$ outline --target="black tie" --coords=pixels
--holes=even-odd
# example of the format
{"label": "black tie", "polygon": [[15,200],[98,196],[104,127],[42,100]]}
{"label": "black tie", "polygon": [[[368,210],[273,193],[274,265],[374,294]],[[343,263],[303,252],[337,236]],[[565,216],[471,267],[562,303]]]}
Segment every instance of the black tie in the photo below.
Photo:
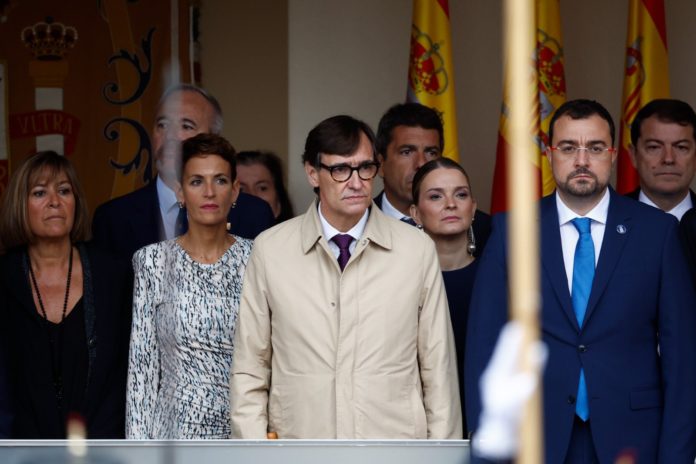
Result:
{"label": "black tie", "polygon": [[175,236],[179,236],[185,234],[188,228],[188,221],[186,208],[179,208],[179,210],[176,221],[175,226]]}
{"label": "black tie", "polygon": [[411,225],[413,226],[417,226],[417,224],[413,218],[405,216],[400,219],[401,221]]}

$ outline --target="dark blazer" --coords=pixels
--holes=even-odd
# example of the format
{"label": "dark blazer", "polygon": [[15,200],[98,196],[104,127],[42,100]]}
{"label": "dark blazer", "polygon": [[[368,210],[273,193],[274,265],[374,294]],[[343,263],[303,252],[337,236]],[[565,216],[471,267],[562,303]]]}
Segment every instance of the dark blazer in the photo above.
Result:
{"label": "dark blazer", "polygon": [[[673,216],[611,192],[607,223],[584,323],[581,330],[575,318],[564,266],[555,194],[541,199],[541,295],[543,303],[540,317],[543,339],[550,352],[543,379],[545,442],[546,463],[563,463],[571,436],[580,368],[584,368],[590,402],[590,425],[595,446],[600,462],[613,462],[622,450],[635,449],[639,462],[682,463],[693,462],[696,455],[696,321],[696,293],[690,281],[677,232],[677,223]],[[488,362],[501,327],[507,321],[506,215],[497,215],[493,221],[493,233],[480,263],[471,303],[465,358],[466,405],[469,425],[476,429],[481,408],[477,381]]]}
{"label": "dark blazer", "polygon": [[[480,257],[491,233],[491,217],[492,216],[478,209],[475,211],[474,220],[472,226],[474,233],[476,248],[475,257]],[[381,191],[373,200],[380,210],[382,210],[382,199],[385,191]]]}
{"label": "dark blazer", "polygon": [[[91,244],[78,244],[83,272],[83,300],[88,358],[87,386],[84,403],[88,438],[123,438],[125,434],[125,401],[133,283],[132,272],[127,262],[113,257]],[[57,438],[40,419],[41,412],[56,407],[50,372],[39,372],[32,366],[21,362],[27,355],[46,356],[48,352],[43,344],[24,336],[23,329],[36,320],[37,315],[30,286],[25,248],[12,250],[0,258],[0,290],[4,294],[3,322],[2,327],[3,341],[12,347],[8,351],[8,373],[12,388],[15,419],[12,434],[13,438]]]}
{"label": "dark blazer", "polygon": [[680,233],[686,257],[692,272],[692,281],[696,284],[696,208],[692,208],[683,215],[680,224]]}
{"label": "dark blazer", "polygon": [[[107,250],[130,259],[135,251],[147,245],[163,240],[164,235],[155,179],[147,185],[126,195],[111,200],[99,206],[95,211],[92,224],[93,239],[100,246]],[[254,239],[259,233],[275,224],[275,219],[269,205],[262,199],[240,192],[235,208],[231,208],[228,219],[231,224],[230,232],[245,238]]]}

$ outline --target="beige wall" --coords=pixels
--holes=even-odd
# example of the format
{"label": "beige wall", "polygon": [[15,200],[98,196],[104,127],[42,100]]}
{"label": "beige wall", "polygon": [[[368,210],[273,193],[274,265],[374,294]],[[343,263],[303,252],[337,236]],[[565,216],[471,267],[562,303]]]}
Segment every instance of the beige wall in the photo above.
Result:
{"label": "beige wall", "polygon": [[[404,100],[405,94],[412,0],[304,0],[243,2],[239,0],[203,0],[203,69],[205,85],[220,98],[227,112],[226,133],[238,148],[261,146],[289,154],[289,184],[297,211],[303,211],[313,195],[307,183],[299,160],[307,132],[324,117],[340,113],[347,113],[365,120],[374,127],[388,106]],[[459,136],[462,163],[469,172],[481,209],[489,209],[502,83],[501,40],[501,0],[450,0],[458,110]],[[617,120],[620,108],[628,0],[561,0],[568,98],[590,97],[604,103]],[[696,106],[696,63],[692,52],[696,44],[696,30],[691,23],[696,16],[696,3],[692,0],[666,0],[672,95]],[[281,76],[287,77],[286,101],[281,91],[267,92],[267,86],[282,87]]]}
{"label": "beige wall", "polygon": [[287,151],[288,127],[288,104],[287,5],[285,1],[265,0],[244,1],[212,0],[202,0],[201,5],[201,47],[200,54],[203,86],[218,98],[223,109],[225,123],[223,133],[238,151],[258,149],[271,150],[285,158]]}

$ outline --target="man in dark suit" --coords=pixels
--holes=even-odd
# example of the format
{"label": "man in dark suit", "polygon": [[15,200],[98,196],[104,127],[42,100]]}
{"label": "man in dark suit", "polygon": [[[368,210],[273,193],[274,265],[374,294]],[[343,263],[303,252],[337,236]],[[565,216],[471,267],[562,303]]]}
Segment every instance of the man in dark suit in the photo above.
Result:
{"label": "man in dark suit", "polygon": [[[696,294],[691,284],[677,233],[677,222],[673,217],[619,195],[608,186],[616,156],[613,121],[604,107],[591,100],[574,100],[561,105],[551,120],[548,156],[557,188],[555,193],[540,200],[541,230],[541,333],[549,353],[543,381],[545,461],[555,463],[613,463],[621,453],[635,453],[638,462],[692,463],[696,454],[696,355]],[[476,430],[481,409],[478,380],[488,362],[498,333],[507,319],[507,284],[506,257],[507,215],[494,217],[493,232],[481,261],[470,308],[465,367],[467,421]]]}
{"label": "man in dark suit", "polygon": [[[185,215],[185,210],[180,211],[175,196],[178,185],[177,173],[181,162],[180,146],[182,141],[200,133],[220,133],[222,129],[222,112],[218,101],[202,89],[189,84],[181,84],[166,91],[160,100],[152,136],[152,146],[158,172],[157,178],[138,190],[100,205],[95,211],[92,226],[94,239],[99,245],[116,253],[130,258],[136,250],[146,245],[174,237],[184,230],[177,230],[177,217],[180,225]],[[230,233],[251,239],[274,224],[274,217],[271,208],[264,200],[241,192],[228,216],[231,226]]]}
{"label": "man in dark suit", "polygon": [[696,286],[696,208],[692,208],[683,215],[680,224],[680,233],[682,240],[684,251],[692,273],[692,280]]}
{"label": "man in dark suit", "polygon": [[630,197],[674,215],[678,220],[696,204],[696,195],[689,187],[696,173],[696,114],[690,105],[682,101],[673,99],[657,99],[650,102],[640,109],[631,125],[631,143],[630,154],[632,162],[638,173],[640,187],[626,196]]}
{"label": "man in dark suit", "polygon": [[[440,117],[432,108],[416,103],[407,103],[393,105],[382,117],[379,123],[376,139],[376,145],[380,167],[379,173],[384,183],[384,190],[373,199],[376,204],[387,216],[415,225],[415,221],[409,216],[409,209],[413,201],[411,187],[415,172],[428,161],[441,156],[444,146],[443,126]],[[479,256],[490,234],[490,216],[477,209],[474,216],[473,229],[476,247],[475,256]]]}

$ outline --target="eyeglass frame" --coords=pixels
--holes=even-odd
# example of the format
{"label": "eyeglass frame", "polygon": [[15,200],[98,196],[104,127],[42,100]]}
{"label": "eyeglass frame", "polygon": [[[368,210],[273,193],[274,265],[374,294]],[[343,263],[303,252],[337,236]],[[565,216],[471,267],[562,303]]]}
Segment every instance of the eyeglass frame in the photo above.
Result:
{"label": "eyeglass frame", "polygon": [[577,156],[581,150],[585,150],[589,156],[595,158],[603,156],[607,153],[613,153],[617,151],[617,149],[611,146],[607,147],[601,146],[601,152],[597,153],[594,153],[589,150],[593,149],[600,148],[600,144],[588,146],[578,146],[571,144],[566,145],[567,148],[573,148],[573,153],[566,153],[562,151],[563,147],[555,146],[549,146],[548,148],[553,151],[559,153],[564,156]]}
{"label": "eyeglass frame", "polygon": [[[374,179],[377,175],[379,171],[380,163],[377,161],[366,161],[354,167],[346,163],[341,163],[329,166],[321,162],[318,163],[319,168],[327,169],[332,179],[336,182],[343,183],[348,182],[352,178],[353,172],[356,172],[360,180],[367,181]],[[349,175],[343,180],[336,179],[334,176],[334,171],[339,168],[346,168],[350,169]],[[370,178],[365,178],[360,175],[360,169],[367,166],[374,167],[374,173]]]}

